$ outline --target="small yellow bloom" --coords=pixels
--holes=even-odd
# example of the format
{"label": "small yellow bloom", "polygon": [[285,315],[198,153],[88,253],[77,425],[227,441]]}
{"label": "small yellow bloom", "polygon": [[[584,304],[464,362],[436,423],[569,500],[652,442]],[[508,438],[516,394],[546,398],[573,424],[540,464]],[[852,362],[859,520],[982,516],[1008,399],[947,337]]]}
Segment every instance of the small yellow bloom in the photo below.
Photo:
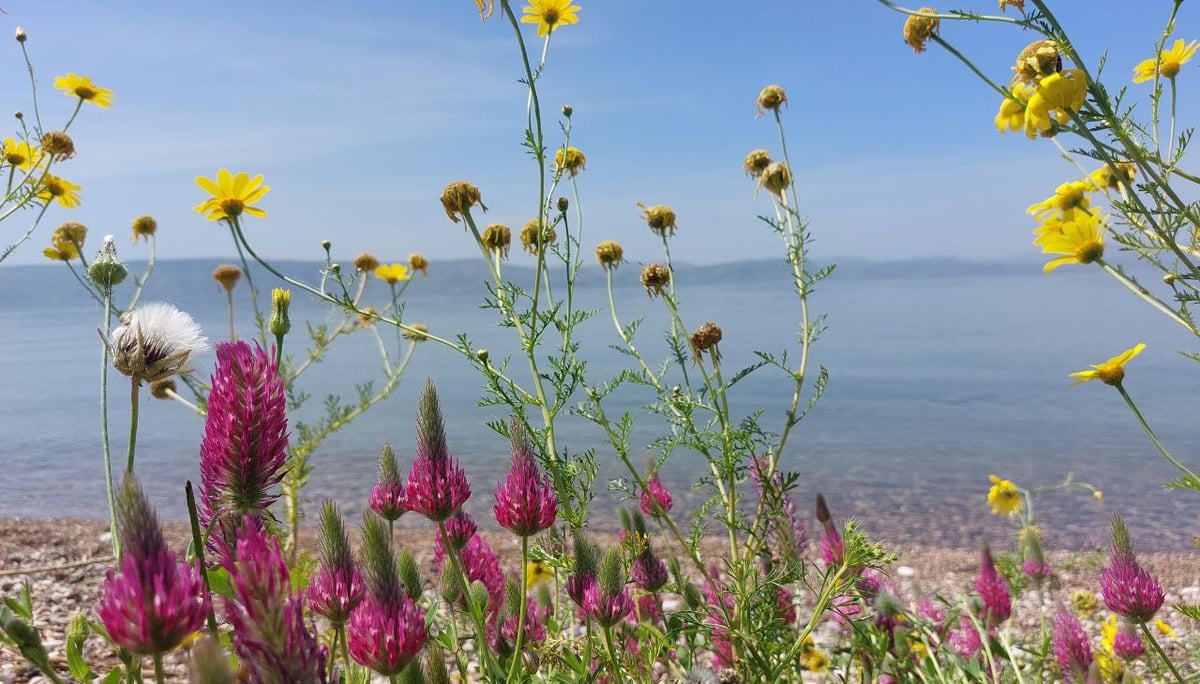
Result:
{"label": "small yellow bloom", "polygon": [[1101,646],[1104,651],[1111,654],[1114,648],[1116,636],[1118,632],[1117,616],[1111,613],[1108,618],[1101,622]]}
{"label": "small yellow bloom", "polygon": [[395,263],[388,265],[380,265],[373,270],[376,277],[385,281],[390,284],[410,280],[411,274],[407,265],[399,263]]}
{"label": "small yellow bloom", "polygon": [[76,97],[84,101],[89,101],[102,108],[112,107],[113,91],[96,86],[88,76],[80,76],[73,73],[69,73],[64,76],[55,77],[54,87],[64,91],[67,96]]}
{"label": "small yellow bloom", "polygon": [[560,25],[578,23],[578,18],[576,14],[582,7],[571,5],[571,0],[530,0],[530,4],[522,10],[525,15],[520,19],[524,23],[538,24],[537,34],[540,38],[546,36],[552,31],[556,30]]}
{"label": "small yellow bloom", "polygon": [[1098,379],[1109,385],[1117,385],[1122,381],[1125,375],[1124,366],[1131,360],[1142,352],[1145,347],[1145,343],[1139,343],[1133,347],[1124,351],[1119,355],[1111,358],[1101,364],[1093,365],[1091,369],[1072,373],[1068,377],[1078,378],[1071,386]]}
{"label": "small yellow bloom", "polygon": [[909,14],[903,26],[903,40],[918,53],[925,52],[925,44],[931,36],[937,34],[941,20],[935,16],[924,16],[937,14],[937,10],[927,7],[917,10],[916,14]]}
{"label": "small yellow bloom", "polygon": [[996,515],[1014,515],[1019,511],[1021,502],[1019,490],[1013,482],[999,478],[996,474],[992,474],[988,476],[992,484],[987,495],[987,502],[992,508],[992,513]]}
{"label": "small yellow bloom", "polygon": [[1096,501],[1103,504],[1103,491],[1099,490],[1093,491],[1093,496]]}
{"label": "small yellow bloom", "polygon": [[1069,595],[1068,601],[1071,608],[1080,618],[1088,618],[1097,606],[1098,602],[1096,594],[1086,589],[1077,589],[1071,591]]}
{"label": "small yellow bloom", "polygon": [[526,589],[532,589],[540,584],[549,582],[553,576],[552,570],[542,561],[535,560],[527,563],[526,570]]}
{"label": "small yellow bloom", "polygon": [[1039,134],[1051,131],[1055,122],[1061,125],[1068,122],[1072,113],[1077,112],[1084,104],[1087,94],[1087,81],[1083,71],[1075,69],[1054,73],[1040,80],[1035,87],[1035,91],[1027,103],[1025,115],[1025,132],[1028,137],[1033,138]]}
{"label": "small yellow bloom", "polygon": [[1167,623],[1161,619],[1156,618],[1154,621],[1155,626],[1161,635],[1170,638],[1175,638],[1176,634],[1172,627]]}
{"label": "small yellow bloom", "polygon": [[52,174],[47,174],[42,178],[37,196],[44,202],[57,201],[59,205],[68,208],[73,208],[79,206],[81,202],[79,195],[80,186]]}
{"label": "small yellow bloom", "polygon": [[1088,181],[1071,181],[1057,187],[1053,196],[1032,205],[1027,209],[1027,213],[1034,215],[1039,222],[1055,214],[1064,221],[1073,219],[1079,213],[1088,213],[1090,205],[1090,198],[1088,193],[1096,190],[1095,185]]}
{"label": "small yellow bloom", "polygon": [[67,262],[79,257],[79,250],[70,242],[63,243],[55,243],[55,246],[50,247],[46,247],[43,251],[44,256],[51,260]]}
{"label": "small yellow bloom", "polygon": [[35,147],[31,147],[27,141],[18,141],[11,138],[5,138],[0,146],[0,161],[19,169],[28,171],[40,161],[40,151]]}
{"label": "small yellow bloom", "polygon": [[1119,190],[1124,182],[1132,186],[1136,177],[1136,166],[1128,162],[1117,162],[1115,173],[1108,163],[1089,174],[1088,180],[1095,184],[1097,188],[1102,190],[1106,189]]}
{"label": "small yellow bloom", "polygon": [[205,214],[207,220],[213,221],[234,219],[244,213],[261,218],[266,216],[266,212],[252,205],[263,197],[271,188],[262,184],[263,178],[261,174],[251,177],[245,172],[238,173],[235,177],[228,169],[219,169],[216,180],[201,176],[196,178],[196,183],[213,197],[194,207],[194,211]]}
{"label": "small yellow bloom", "polygon": [[577,148],[568,146],[568,147],[558,149],[555,154],[554,167],[559,172],[568,172],[572,176],[576,176],[580,171],[584,170],[586,163],[586,156]]}
{"label": "small yellow bloom", "polygon": [[1036,90],[1034,86],[1022,83],[1015,83],[1011,89],[1011,97],[1006,97],[1002,100],[999,111],[994,120],[997,130],[1002,133],[1023,130],[1027,102]]}
{"label": "small yellow bloom", "polygon": [[1139,63],[1134,69],[1135,74],[1133,78],[1133,83],[1140,83],[1153,80],[1157,74],[1170,79],[1174,79],[1180,71],[1182,66],[1190,60],[1200,46],[1200,42],[1194,40],[1187,44],[1181,39],[1177,39],[1171,48],[1161,53],[1158,59],[1150,58]]}
{"label": "small yellow bloom", "polygon": [[1065,255],[1052,260],[1044,265],[1044,272],[1049,273],[1063,265],[1072,263],[1089,264],[1103,256],[1104,249],[1102,233],[1102,225],[1098,215],[1085,213],[1061,223],[1061,232],[1053,233],[1040,231],[1034,244],[1041,244],[1044,253]]}
{"label": "small yellow bloom", "polygon": [[822,650],[815,649],[805,652],[801,656],[801,663],[804,668],[810,672],[819,674],[827,672],[830,664],[828,654]]}

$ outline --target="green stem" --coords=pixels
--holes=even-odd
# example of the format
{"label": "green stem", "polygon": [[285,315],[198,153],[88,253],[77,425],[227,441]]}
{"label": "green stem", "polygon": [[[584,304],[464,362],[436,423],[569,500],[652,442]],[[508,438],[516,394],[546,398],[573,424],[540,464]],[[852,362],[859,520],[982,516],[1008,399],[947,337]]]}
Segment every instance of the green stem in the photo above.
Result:
{"label": "green stem", "polygon": [[509,670],[507,681],[516,681],[517,670],[522,660],[521,653],[524,629],[527,613],[527,609],[528,563],[528,536],[521,536],[521,570],[520,589],[521,599],[518,614],[518,621],[512,659]]}
{"label": "green stem", "polygon": [[1200,488],[1200,478],[1172,455],[1157,437],[1120,381],[1114,385],[1147,435],[1166,460],[1183,473],[1190,480],[1192,485]]}
{"label": "green stem", "polygon": [[[267,335],[266,323],[259,306],[259,299],[258,290],[254,285],[251,271],[243,249],[243,238],[239,220],[233,216],[227,220],[233,234],[235,246],[237,250],[243,273],[245,275],[260,340],[266,345]],[[262,262],[262,260],[255,257],[256,261]],[[247,244],[246,251],[250,251]]]}
{"label": "green stem", "polygon": [[130,423],[127,462],[126,472],[131,474],[133,473],[139,412],[139,399],[140,379],[131,376],[131,395]]}
{"label": "green stem", "polygon": [[[486,644],[486,625],[479,608],[474,602],[471,597],[469,584],[462,564],[460,551],[448,546],[447,553],[453,567],[453,571],[459,582],[459,588],[468,613],[474,623],[476,644]],[[490,649],[483,645],[478,648],[482,668],[491,673],[496,677],[502,676],[502,671],[494,660]],[[437,523],[443,539],[448,538],[443,520]]]}
{"label": "green stem", "polygon": [[110,530],[114,556],[120,558],[121,554],[119,538],[117,532],[115,504],[108,423],[108,386],[109,350],[108,333],[111,323],[111,288],[106,288],[102,336],[103,340],[100,393],[101,443],[105,472],[106,494],[110,516]]}
{"label": "green stem", "polygon": [[[185,495],[189,518],[192,541],[196,562],[199,569],[206,594],[210,593],[210,586],[207,567],[204,557],[204,541],[200,529],[192,482],[188,480],[185,485]],[[211,606],[206,619],[209,632],[213,639],[219,639],[219,631],[214,612]]]}
{"label": "green stem", "polygon": [[613,674],[614,680],[619,680],[621,672],[621,667],[617,657],[612,636],[612,629],[609,625],[602,628],[604,640],[606,647],[606,651],[613,669]]}
{"label": "green stem", "polygon": [[1127,289],[1145,301],[1153,307],[1174,321],[1187,329],[1191,334],[1200,336],[1200,332],[1193,325],[1183,318],[1175,311],[1143,287],[1100,258],[1095,261],[1111,276]]}
{"label": "green stem", "polygon": [[348,639],[345,624],[340,624],[336,627],[335,636],[335,640],[338,640],[340,645],[340,654],[347,672],[349,672],[351,665],[351,661],[348,652]]}
{"label": "green stem", "polygon": [[234,310],[234,302],[232,288],[227,288],[227,315],[230,341],[236,341]]}
{"label": "green stem", "polygon": [[1148,627],[1146,623],[1141,623],[1140,627],[1147,640],[1163,662],[1175,677],[1177,681],[1183,684],[1185,681],[1175,666],[1167,656],[1155,637]]}
{"label": "green stem", "polygon": [[156,653],[153,657],[155,680],[158,684],[164,684],[165,680],[165,674],[163,666],[163,658],[161,653]]}

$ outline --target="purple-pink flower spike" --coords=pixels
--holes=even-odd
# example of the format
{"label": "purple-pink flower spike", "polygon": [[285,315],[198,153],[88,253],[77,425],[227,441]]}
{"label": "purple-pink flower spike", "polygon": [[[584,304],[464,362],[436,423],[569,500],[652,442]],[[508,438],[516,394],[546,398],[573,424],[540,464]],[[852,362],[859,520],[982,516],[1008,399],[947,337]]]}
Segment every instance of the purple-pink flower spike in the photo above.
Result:
{"label": "purple-pink flower spike", "polygon": [[399,578],[390,530],[380,517],[368,511],[364,516],[362,556],[367,595],[361,605],[351,614],[347,631],[349,651],[354,661],[386,676],[398,674],[419,654],[428,637],[424,614],[405,590]]}
{"label": "purple-pink flower spike", "polygon": [[660,479],[656,471],[647,481],[646,488],[639,496],[639,507],[644,514],[654,517],[670,512],[673,504],[672,496]]}
{"label": "purple-pink flower spike", "polygon": [[1165,600],[1165,595],[1161,585],[1153,575],[1140,566],[1133,551],[1127,528],[1119,516],[1114,515],[1113,526],[1113,540],[1109,564],[1102,569],[1100,579],[1101,590],[1106,606],[1111,610],[1132,622],[1141,624],[1153,619]]}
{"label": "purple-pink flower spike", "polygon": [[395,521],[408,511],[404,495],[405,485],[399,474],[395,453],[390,444],[385,444],[381,450],[378,481],[370,494],[368,503],[369,507],[386,520]]}
{"label": "purple-pink flower spike", "polygon": [[816,518],[822,524],[824,532],[821,542],[821,551],[822,557],[827,566],[840,565],[843,559],[844,550],[842,540],[836,526],[833,521],[829,508],[822,494],[817,493]]}
{"label": "purple-pink flower spike", "polygon": [[1088,637],[1077,617],[1067,609],[1060,607],[1056,616],[1053,629],[1053,647],[1056,659],[1068,684],[1082,684],[1087,681],[1087,675],[1093,659]]}
{"label": "purple-pink flower spike", "polygon": [[436,522],[444,521],[462,506],[471,494],[470,485],[457,459],[449,456],[441,413],[435,386],[431,382],[426,385],[419,403],[417,427],[417,453],[405,486],[405,498],[408,508]]}
{"label": "purple-pink flower spike", "polygon": [[343,625],[364,597],[364,584],[359,570],[354,561],[341,517],[333,501],[328,500],[323,503],[321,518],[321,556],[318,568],[309,585],[306,596],[308,606],[313,611],[327,618],[333,625]]}
{"label": "purple-pink flower spike", "polygon": [[990,627],[998,624],[1010,618],[1012,608],[1011,597],[1007,583],[997,572],[988,545],[984,543],[981,555],[981,567],[979,576],[976,583],[976,589],[982,599],[984,623]]}
{"label": "purple-pink flower spike", "polygon": [[[269,491],[283,478],[288,442],[285,389],[272,356],[256,344],[253,349],[245,342],[222,342],[216,348],[217,363],[212,378],[200,458],[201,481],[199,518],[202,527],[208,527],[213,520],[242,521],[245,516],[257,517],[259,525],[269,514],[266,509],[279,496]],[[230,524],[222,524],[216,528],[211,540],[231,546],[234,542]],[[212,543],[209,548],[221,552],[220,543]]]}
{"label": "purple-pink flower spike", "polygon": [[118,534],[122,544],[123,554],[118,570],[109,569],[97,608],[97,613],[114,643],[132,652],[148,655],[159,654],[172,650],[202,627],[210,610],[210,600],[197,567],[177,559],[167,546],[156,516],[133,476],[127,474],[120,490],[117,504]]}
{"label": "purple-pink flower spike", "polygon": [[544,477],[539,473],[528,437],[523,427],[515,420],[509,425],[512,444],[512,458],[510,471],[502,483],[498,483],[495,498],[494,513],[499,524],[519,537],[528,537],[549,528],[555,522],[558,503],[553,486],[548,477]]}

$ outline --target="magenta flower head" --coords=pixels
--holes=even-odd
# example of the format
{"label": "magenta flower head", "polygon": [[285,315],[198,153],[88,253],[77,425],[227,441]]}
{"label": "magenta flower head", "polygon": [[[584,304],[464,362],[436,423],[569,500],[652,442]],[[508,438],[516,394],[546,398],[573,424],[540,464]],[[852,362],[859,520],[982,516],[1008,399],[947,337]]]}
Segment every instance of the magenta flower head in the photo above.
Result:
{"label": "magenta flower head", "polygon": [[1113,646],[1113,653],[1126,661],[1134,660],[1145,654],[1145,646],[1140,635],[1133,629],[1131,625],[1127,625],[1119,631],[1114,637]]}
{"label": "magenta flower head", "polygon": [[645,489],[641,492],[639,500],[639,508],[646,515],[656,518],[670,512],[673,504],[672,496],[660,479],[656,470],[648,478]]}
{"label": "magenta flower head", "polygon": [[385,519],[389,521],[394,521],[400,518],[408,509],[405,503],[404,492],[404,483],[399,474],[395,453],[390,444],[385,443],[381,451],[379,466],[379,478],[370,495],[368,503],[369,507]]}
{"label": "magenta flower head", "polygon": [[270,491],[283,478],[288,440],[284,384],[271,355],[256,344],[253,349],[244,342],[222,342],[216,348],[217,363],[211,380],[212,389],[208,401],[204,435],[200,450],[201,498],[199,517],[202,527],[207,527],[214,521],[221,521],[214,531],[210,548],[219,552],[230,549],[234,542],[233,526],[251,518],[258,527],[270,515],[266,509],[278,496]]}
{"label": "magenta flower head", "polygon": [[304,623],[304,602],[301,593],[292,594],[289,573],[277,540],[268,536],[250,519],[236,526],[236,537],[234,549],[225,553],[224,564],[232,584],[232,597],[225,600],[226,615],[231,625],[234,647],[250,680],[258,682],[325,682],[326,651],[317,642]]}
{"label": "magenta flower head", "polygon": [[307,604],[310,609],[326,618],[334,625],[343,625],[363,598],[364,590],[362,578],[353,558],[340,513],[332,500],[325,500],[321,514],[321,540],[320,563],[307,591]]}
{"label": "magenta flower head", "polygon": [[1101,570],[1100,584],[1105,603],[1108,608],[1133,623],[1142,624],[1152,619],[1161,607],[1166,597],[1158,580],[1138,563],[1126,526],[1120,516],[1114,515],[1112,531],[1112,546],[1109,564]]}
{"label": "magenta flower head", "polygon": [[419,404],[417,426],[417,454],[405,486],[405,498],[408,508],[436,522],[444,521],[462,506],[471,494],[470,486],[457,458],[452,458],[448,453],[443,422],[435,386],[429,381],[422,394]]}
{"label": "magenta flower head", "polygon": [[350,616],[347,635],[351,657],[358,663],[385,676],[397,675],[418,656],[428,637],[424,614],[404,590],[399,577],[390,533],[382,518],[369,512],[364,515],[363,534],[363,561],[367,592],[365,600]]}
{"label": "magenta flower head", "polygon": [[510,471],[502,483],[498,483],[495,498],[494,512],[498,523],[519,537],[531,536],[550,527],[555,522],[558,503],[553,486],[548,477],[543,477],[538,470],[527,434],[523,426],[514,419],[510,424],[510,436],[512,444],[512,458]]}
{"label": "magenta flower head", "polygon": [[122,482],[117,501],[118,536],[123,553],[117,572],[109,569],[96,611],[114,643],[135,653],[153,655],[170,651],[202,627],[210,610],[210,601],[197,567],[177,559],[168,549],[155,513],[132,474],[127,474]]}
{"label": "magenta flower head", "polygon": [[817,493],[816,518],[822,524],[824,532],[821,542],[821,555],[827,566],[838,565],[842,562],[844,550],[839,531],[833,521],[830,510],[822,494]]}
{"label": "magenta flower head", "polygon": [[1085,684],[1087,677],[1093,658],[1088,637],[1079,620],[1072,611],[1060,606],[1054,622],[1052,639],[1055,657],[1061,668],[1065,681],[1069,684]]}
{"label": "magenta flower head", "polygon": [[573,559],[573,573],[568,577],[566,588],[568,595],[575,604],[581,608],[586,608],[585,601],[588,588],[595,584],[600,563],[600,550],[598,546],[584,535],[581,531],[576,531],[573,537],[572,551]]}
{"label": "magenta flower head", "polygon": [[998,624],[1010,618],[1012,608],[1011,599],[1007,582],[997,571],[988,544],[984,542],[981,554],[981,571],[976,583],[976,589],[982,599],[984,623],[990,627]]}
{"label": "magenta flower head", "polygon": [[626,578],[623,566],[620,547],[612,547],[607,551],[600,565],[598,581],[589,585],[584,592],[583,607],[589,618],[595,619],[602,627],[611,627],[619,622],[633,611],[633,600],[626,583]]}
{"label": "magenta flower head", "polygon": [[636,585],[643,590],[651,593],[656,592],[666,584],[669,578],[668,570],[664,562],[652,552],[648,544],[644,551],[637,556],[630,569],[631,578]]}

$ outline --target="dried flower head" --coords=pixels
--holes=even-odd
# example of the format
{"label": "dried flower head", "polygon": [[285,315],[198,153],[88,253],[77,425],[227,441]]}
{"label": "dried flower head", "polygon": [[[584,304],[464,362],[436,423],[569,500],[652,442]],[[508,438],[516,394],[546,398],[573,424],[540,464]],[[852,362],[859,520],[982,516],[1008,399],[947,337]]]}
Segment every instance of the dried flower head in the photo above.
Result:
{"label": "dried flower head", "polygon": [[790,169],[784,161],[770,163],[763,171],[759,178],[759,187],[764,188],[773,194],[781,198],[783,197],[785,191],[791,186],[793,179]]}
{"label": "dried flower head", "polygon": [[553,227],[545,224],[537,219],[532,219],[524,224],[520,233],[520,239],[525,250],[531,254],[536,254],[547,245],[555,243],[557,236]]}
{"label": "dried flower head", "polygon": [[1136,166],[1129,162],[1115,162],[1115,170],[1106,164],[1090,174],[1089,179],[1098,189],[1106,189],[1119,191],[1123,184],[1132,186],[1136,177]]}
{"label": "dried flower head", "polygon": [[149,391],[152,397],[157,399],[164,400],[171,399],[173,394],[177,392],[177,385],[173,379],[168,378],[163,380],[156,381],[150,384]]}
{"label": "dried flower head", "polygon": [[421,323],[410,323],[401,328],[401,334],[404,338],[414,342],[421,342],[429,339],[428,332],[428,326]]}
{"label": "dried flower head", "polygon": [[720,359],[719,344],[723,335],[722,330],[718,324],[710,321],[703,324],[696,329],[689,338],[689,343],[696,361],[700,362],[703,352],[709,352],[714,363],[718,363]]}
{"label": "dried flower head", "polygon": [[637,206],[642,210],[642,216],[653,233],[663,237],[673,236],[676,229],[676,213],[667,205],[656,205],[648,207],[639,202]]}
{"label": "dried flower head", "polygon": [[647,292],[648,296],[653,297],[661,294],[662,290],[670,283],[671,277],[671,272],[669,267],[664,264],[658,263],[653,263],[643,266],[640,277],[641,281]]}
{"label": "dried flower head", "polygon": [[1002,12],[1006,12],[1007,8],[1011,6],[1016,8],[1018,12],[1024,13],[1024,0],[999,0],[999,10]]}
{"label": "dried flower head", "polygon": [[414,253],[409,254],[408,261],[408,267],[414,272],[420,271],[423,276],[428,276],[428,269],[429,263],[426,257],[419,253]]}
{"label": "dried flower head", "polygon": [[373,272],[380,264],[379,259],[369,252],[362,252],[353,260],[356,270],[367,273]]}
{"label": "dried flower head", "polygon": [[772,161],[767,151],[762,149],[757,149],[750,152],[745,158],[743,165],[745,172],[750,176],[757,179],[768,167]]}
{"label": "dried flower head", "polygon": [[133,241],[136,245],[140,238],[149,241],[151,236],[155,235],[157,228],[157,223],[155,219],[148,215],[144,215],[133,219],[132,226]]}
{"label": "dried flower head", "polygon": [[41,141],[43,152],[55,160],[62,160],[74,156],[75,152],[75,147],[72,138],[66,133],[62,131],[50,131],[43,134]]}
{"label": "dried flower head", "polygon": [[511,232],[509,228],[502,224],[496,223],[487,225],[481,236],[483,245],[487,250],[498,254],[503,258],[507,258],[511,241]]}
{"label": "dried flower head", "polygon": [[1032,84],[1036,84],[1044,78],[1062,70],[1062,59],[1058,44],[1052,40],[1038,40],[1029,44],[1021,50],[1016,59],[1013,69],[1015,73],[1014,80]]}
{"label": "dried flower head", "polygon": [[585,168],[586,159],[583,153],[577,148],[568,146],[568,147],[557,149],[553,166],[559,173],[568,172],[571,176],[575,176]]}
{"label": "dried flower head", "polygon": [[620,263],[625,261],[623,254],[623,248],[618,242],[609,240],[598,244],[595,251],[597,260],[601,266],[607,269],[614,269],[618,267]]}
{"label": "dried flower head", "polygon": [[903,40],[918,53],[925,52],[925,44],[933,35],[937,34],[941,21],[935,16],[928,16],[938,14],[936,9],[926,7],[918,10],[916,14],[910,14],[905,21],[903,28]]}
{"label": "dried flower head", "polygon": [[777,111],[781,106],[787,102],[787,98],[785,90],[779,85],[772,84],[763,88],[757,98],[757,110],[759,115],[765,114],[768,111]]}
{"label": "dried flower head", "polygon": [[445,187],[441,196],[441,202],[448,217],[455,223],[459,223],[459,216],[467,213],[474,204],[479,204],[487,212],[487,207],[482,202],[479,188],[465,181],[456,181],[450,183]]}
{"label": "dried flower head", "polygon": [[232,264],[222,264],[215,268],[212,275],[215,281],[219,283],[225,290],[228,294],[232,292],[241,278],[242,274],[240,267]]}
{"label": "dried flower head", "polygon": [[154,382],[185,371],[190,356],[207,349],[207,341],[201,333],[199,325],[187,314],[166,303],[155,302],[145,304],[120,316],[121,325],[111,332],[111,350],[114,368],[139,382]]}
{"label": "dried flower head", "polygon": [[51,234],[51,242],[57,248],[64,244],[68,244],[78,250],[82,250],[87,234],[87,229],[85,225],[74,221],[69,221],[62,224]]}

